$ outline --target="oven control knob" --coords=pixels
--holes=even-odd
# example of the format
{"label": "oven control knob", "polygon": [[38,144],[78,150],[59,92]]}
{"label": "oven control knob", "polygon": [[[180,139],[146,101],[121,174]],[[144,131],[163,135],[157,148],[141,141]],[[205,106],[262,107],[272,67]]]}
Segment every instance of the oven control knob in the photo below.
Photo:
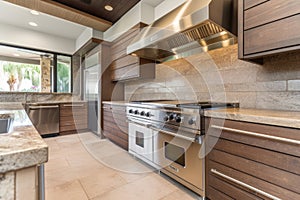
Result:
{"label": "oven control knob", "polygon": [[195,121],[192,117],[188,122],[189,125],[193,125],[195,122]]}
{"label": "oven control knob", "polygon": [[178,115],[175,119],[176,122],[179,123],[181,122],[181,117],[179,116]]}
{"label": "oven control knob", "polygon": [[133,110],[131,109],[130,108],[129,113],[133,113]]}
{"label": "oven control knob", "polygon": [[145,112],[143,110],[140,114],[141,116],[145,116]]}
{"label": "oven control knob", "polygon": [[175,114],[170,114],[169,116],[169,120],[173,120],[175,118]]}
{"label": "oven control knob", "polygon": [[150,117],[151,116],[150,112],[148,112],[144,115],[147,117]]}
{"label": "oven control knob", "polygon": [[136,114],[139,114],[138,110],[136,110],[135,109],[134,114],[138,115]]}
{"label": "oven control knob", "polygon": [[168,115],[167,117],[166,115],[164,118],[164,121],[168,121],[169,119]]}

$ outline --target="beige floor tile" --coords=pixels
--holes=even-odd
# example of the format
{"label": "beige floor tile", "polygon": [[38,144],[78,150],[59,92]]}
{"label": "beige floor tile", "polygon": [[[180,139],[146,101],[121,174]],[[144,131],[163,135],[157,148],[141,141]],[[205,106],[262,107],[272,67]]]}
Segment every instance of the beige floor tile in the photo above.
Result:
{"label": "beige floor tile", "polygon": [[46,189],[46,192],[45,199],[50,200],[88,200],[88,198],[86,194],[79,181],[77,180],[74,181],[65,183],[56,187],[54,187],[50,189]]}
{"label": "beige floor tile", "polygon": [[128,199],[133,200],[137,199],[154,200],[167,200],[172,199],[189,200],[191,196],[184,191],[179,189],[178,185],[172,183],[156,173],[153,173],[153,169],[134,158],[125,151],[109,141],[100,139],[92,133],[83,133],[79,135],[77,134],[44,139],[49,146],[49,161],[46,165],[45,171],[46,185],[46,200],[67,200],[71,199],[80,200],[92,199],[110,200]]}
{"label": "beige floor tile", "polygon": [[180,190],[175,190],[177,191],[173,192],[162,198],[160,199],[163,200],[191,200],[200,199],[200,197],[196,197],[195,195],[193,196],[184,191]]}
{"label": "beige floor tile", "polygon": [[93,174],[84,178],[81,178],[80,181],[87,194],[89,198],[93,198],[97,196],[101,195],[114,189],[126,184],[126,180],[122,178],[119,174],[114,171],[107,168],[103,168],[101,172],[102,173]]}
{"label": "beige floor tile", "polygon": [[45,165],[45,170],[48,172],[54,170],[56,170],[62,168],[66,168],[70,166],[66,159],[63,157],[60,158],[50,159],[49,160]]}
{"label": "beige floor tile", "polygon": [[95,198],[92,200],[115,200],[120,199],[141,200],[139,199],[148,200],[158,200],[167,195],[175,191],[177,188],[164,179],[158,175],[157,174],[153,174],[145,177],[136,181],[130,183]]}

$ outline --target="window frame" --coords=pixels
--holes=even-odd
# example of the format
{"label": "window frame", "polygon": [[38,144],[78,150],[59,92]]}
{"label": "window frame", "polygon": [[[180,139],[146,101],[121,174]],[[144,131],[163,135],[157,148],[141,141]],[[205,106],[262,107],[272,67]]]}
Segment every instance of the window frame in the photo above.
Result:
{"label": "window frame", "polygon": [[[73,55],[58,52],[54,52],[52,51],[39,49],[26,47],[22,46],[8,44],[2,43],[0,41],[0,45],[14,48],[18,48],[33,51],[42,52],[46,53],[53,54],[53,70],[50,70],[50,80],[51,84],[50,93],[67,94],[72,94],[73,92]],[[70,92],[65,93],[59,92],[57,92],[57,56],[64,56],[69,57],[71,58],[70,81],[71,81],[70,86]],[[35,92],[38,93],[44,93],[42,92]],[[11,92],[9,91],[5,91],[6,92]],[[1,91],[0,92],[5,92],[3,91]],[[26,93],[28,92],[23,92]]]}

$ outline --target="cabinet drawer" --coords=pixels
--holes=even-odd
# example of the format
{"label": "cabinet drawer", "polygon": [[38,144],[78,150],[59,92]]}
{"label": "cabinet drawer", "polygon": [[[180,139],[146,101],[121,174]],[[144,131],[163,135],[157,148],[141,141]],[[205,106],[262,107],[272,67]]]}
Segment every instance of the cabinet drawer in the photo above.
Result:
{"label": "cabinet drawer", "polygon": [[[300,138],[299,129],[295,129],[258,124],[243,122],[227,120],[219,119],[213,119],[206,124],[211,124],[207,129],[207,134],[215,137],[224,139],[256,147],[267,149],[273,151],[298,157],[300,157],[300,149],[298,144],[271,139],[266,138],[263,136],[273,136],[284,139],[288,139],[299,142]],[[243,133],[245,131],[248,133],[255,133],[262,137],[260,137]]]}
{"label": "cabinet drawer", "polygon": [[300,14],[295,16],[291,17],[281,20],[252,29],[244,31],[244,52],[246,56],[251,54],[264,52],[296,46],[300,45],[300,33],[296,30],[300,30]]}
{"label": "cabinet drawer", "polygon": [[60,132],[69,131],[80,130],[87,129],[87,124],[71,124],[73,125],[68,125],[60,126]]}
{"label": "cabinet drawer", "polygon": [[128,56],[125,56],[121,58],[114,61],[111,66],[111,69],[114,70],[124,67],[128,66],[129,65],[137,64],[139,62],[139,58],[134,56],[126,55]]}
{"label": "cabinet drawer", "polygon": [[62,116],[64,117],[60,117],[60,125],[62,126],[69,125],[73,125],[74,123],[77,124],[87,124],[87,116],[67,116],[69,117]]}
{"label": "cabinet drawer", "polygon": [[[245,30],[265,24],[272,22],[295,15],[300,13],[300,1],[298,0],[278,0],[260,1],[254,0],[258,2],[256,3],[261,3],[260,5],[256,6],[245,11],[244,14],[245,19],[244,22],[244,30]],[[246,0],[245,2],[245,7],[252,5],[254,1],[249,1],[248,5]],[[297,33],[296,29],[293,30]],[[276,32],[272,33],[276,35]]]}
{"label": "cabinet drawer", "polygon": [[253,7],[266,2],[270,0],[244,0],[244,10],[246,10]]}
{"label": "cabinet drawer", "polygon": [[114,70],[113,71],[112,76],[112,80],[127,80],[127,79],[139,77],[140,71],[139,65],[140,64],[136,63],[125,67]]}
{"label": "cabinet drawer", "polygon": [[[272,184],[267,181],[262,180],[251,175],[247,174],[235,169],[219,163],[219,162],[209,160],[207,167],[207,175],[209,186],[214,186],[213,183],[216,178],[226,182],[231,185],[235,189],[226,191],[224,185],[227,184],[222,184],[219,189],[225,194],[235,199],[241,199],[237,197],[242,193],[236,191],[246,191],[245,195],[249,196],[247,199],[251,199],[251,196],[246,194],[249,193],[254,197],[256,197],[252,199],[254,199],[273,199],[267,196],[271,195],[280,199],[299,199],[300,195],[296,193],[286,189],[280,187],[275,184]],[[262,194],[256,193],[258,189],[259,190],[267,194]],[[234,179],[240,183],[236,183],[235,181],[231,180]],[[247,186],[254,187],[255,189],[247,187]],[[272,174],[271,176],[276,176],[276,174]],[[217,199],[210,199],[213,200],[219,200]]]}
{"label": "cabinet drawer", "polygon": [[[283,170],[278,169],[274,166],[270,166],[251,160],[247,158],[240,157],[239,155],[233,155],[226,152],[214,149],[210,153],[209,160],[213,161],[223,165],[229,167],[242,173],[251,175],[255,179],[261,179],[270,184],[270,185],[264,189],[267,193],[269,189],[268,187],[272,188],[271,184],[275,185],[276,185],[282,188],[282,190],[290,190],[296,193],[300,193],[300,187],[299,189],[300,181],[300,176]],[[269,192],[274,192],[270,190]],[[234,146],[231,148],[235,148]],[[264,187],[264,185],[261,186]],[[243,180],[246,181],[248,180]]]}

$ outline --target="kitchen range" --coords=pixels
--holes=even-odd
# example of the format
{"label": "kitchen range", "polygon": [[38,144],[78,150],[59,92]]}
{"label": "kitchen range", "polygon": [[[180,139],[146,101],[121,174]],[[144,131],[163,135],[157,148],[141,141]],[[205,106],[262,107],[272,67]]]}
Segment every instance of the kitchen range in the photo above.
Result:
{"label": "kitchen range", "polygon": [[205,130],[204,109],[213,109],[223,107],[239,107],[238,103],[203,102],[189,103],[183,103],[176,101],[160,100],[158,101],[143,101],[131,102],[127,107],[127,116],[129,124],[129,153],[130,153],[182,184],[203,197],[205,196],[204,184],[205,172],[203,135],[205,135]]}

